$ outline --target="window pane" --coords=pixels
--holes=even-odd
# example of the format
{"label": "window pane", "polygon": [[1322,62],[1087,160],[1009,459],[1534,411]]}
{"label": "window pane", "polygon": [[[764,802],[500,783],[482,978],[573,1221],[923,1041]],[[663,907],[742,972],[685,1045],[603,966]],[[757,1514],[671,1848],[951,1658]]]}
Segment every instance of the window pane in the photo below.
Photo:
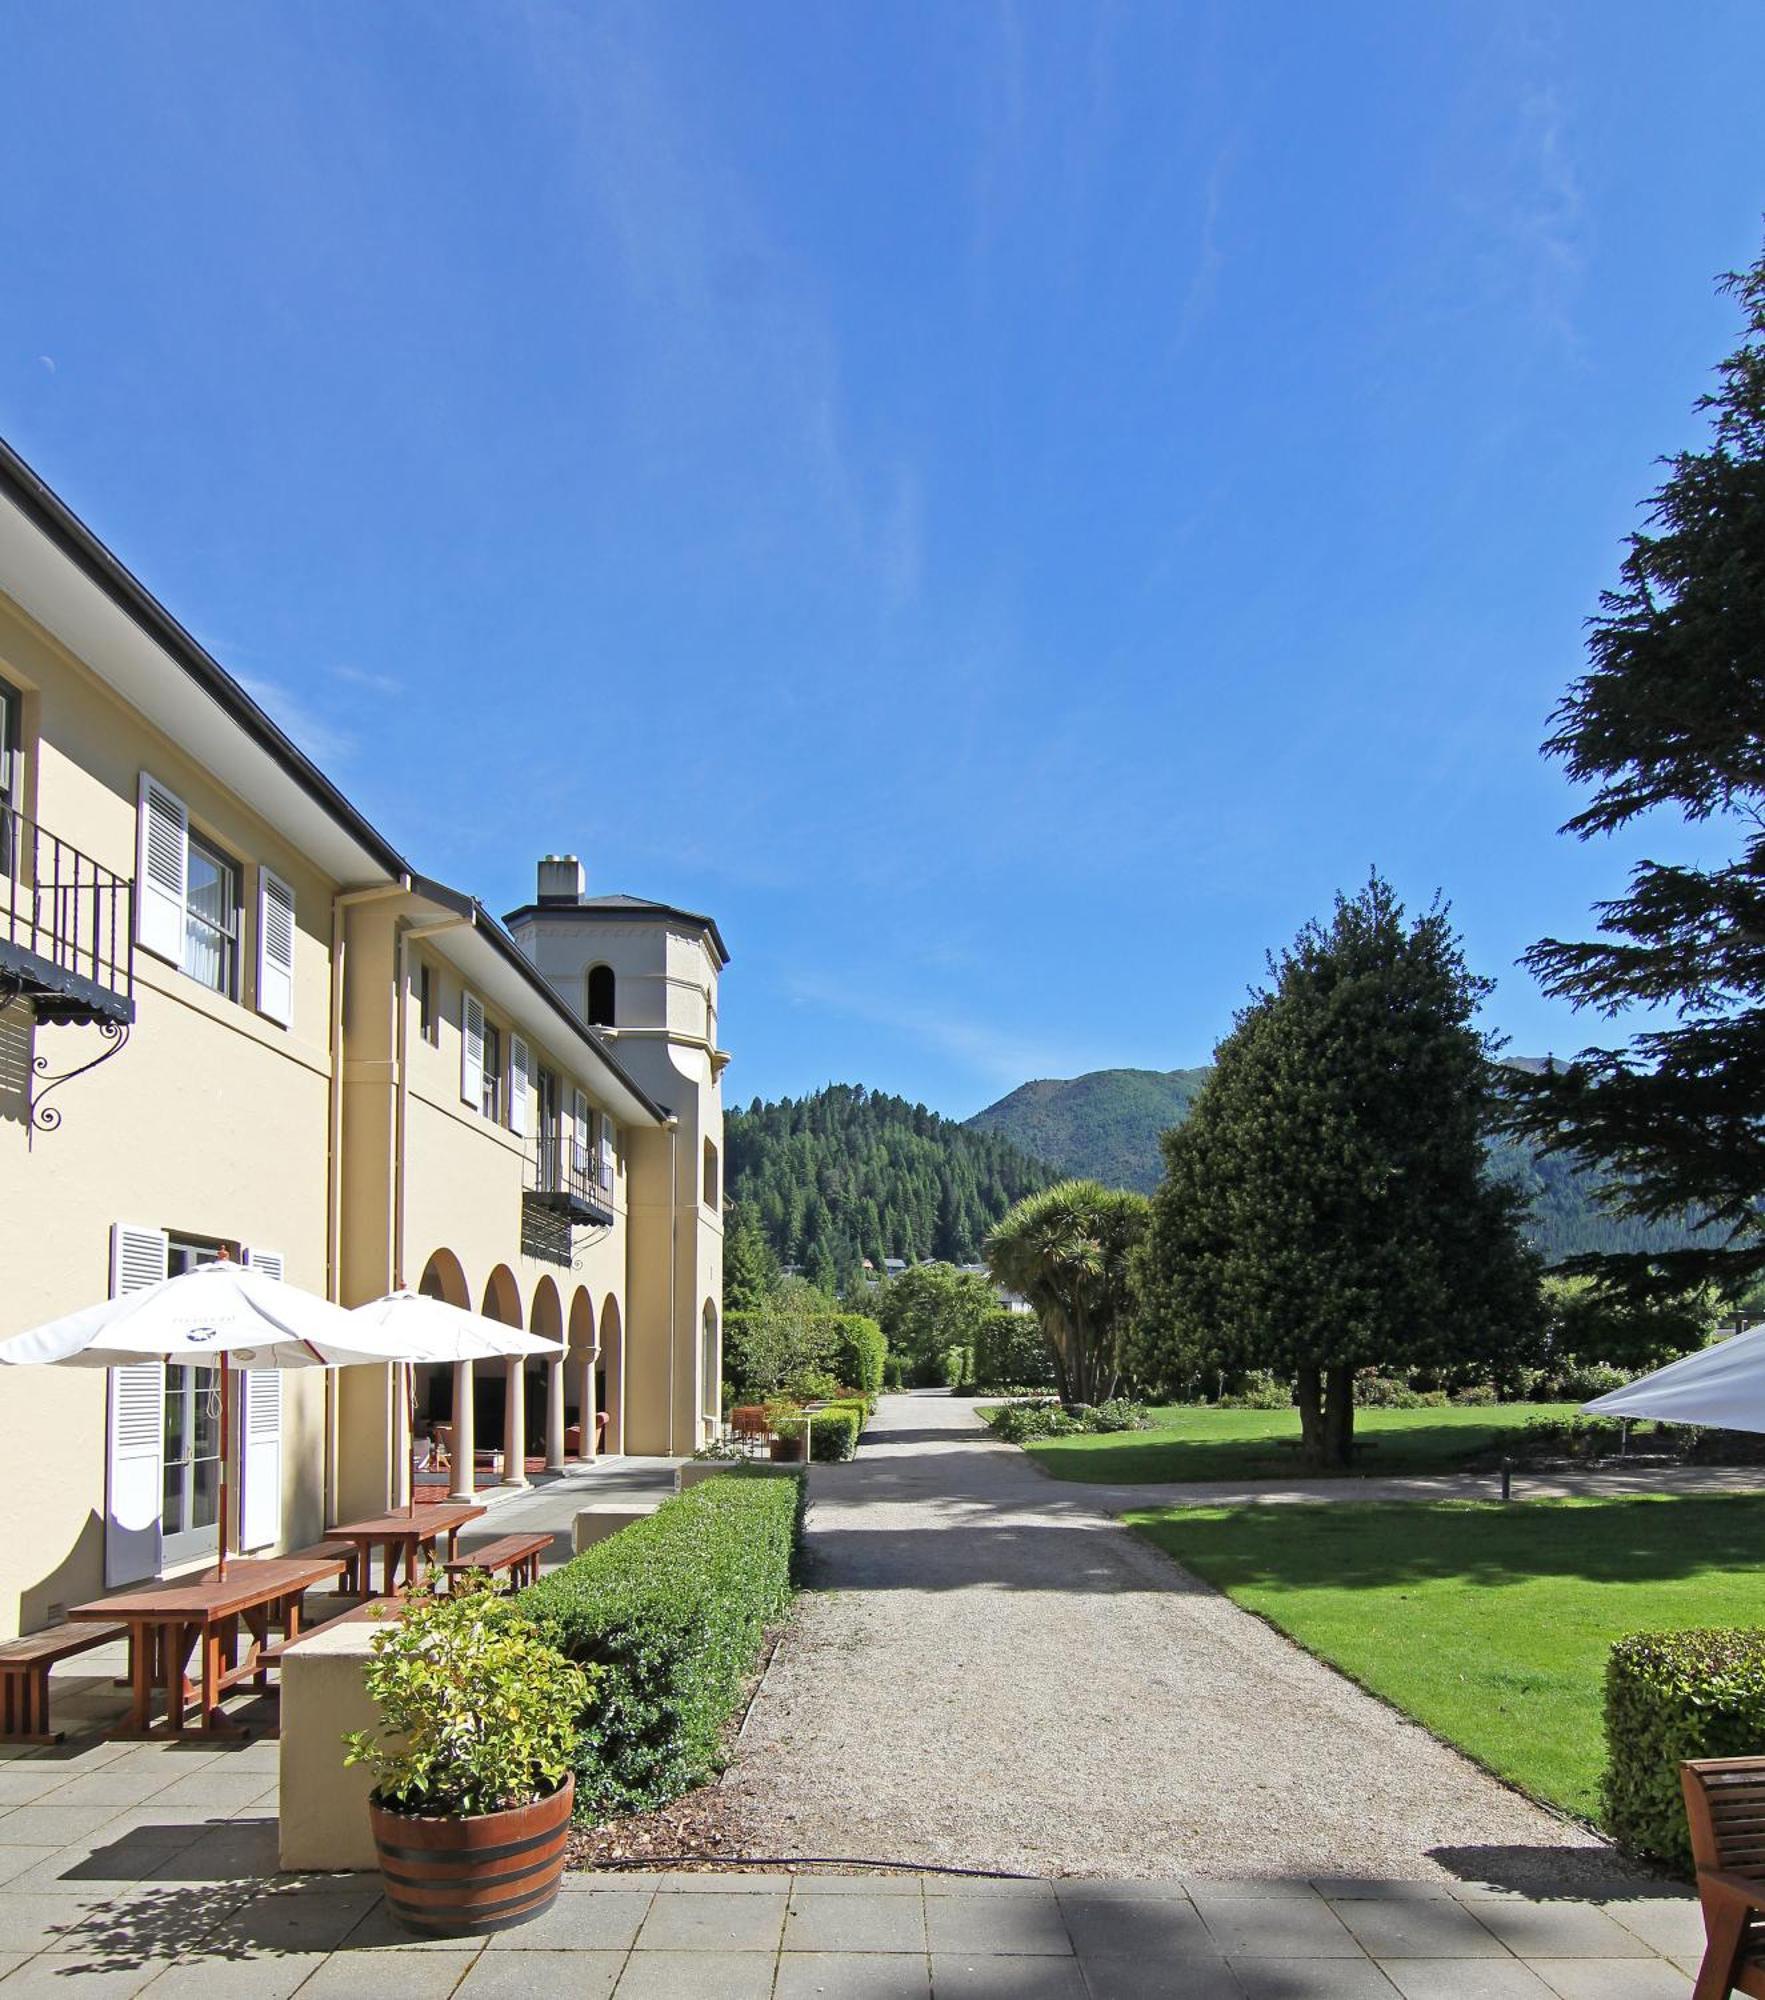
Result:
{"label": "window pane", "polygon": [[164,1414],[164,1459],[168,1469],[182,1461],[187,1455],[187,1379],[191,1371],[184,1367],[167,1366],[166,1371]]}
{"label": "window pane", "polygon": [[201,1375],[194,1392],[195,1414],[193,1454],[198,1459],[215,1457],[219,1451],[220,1423],[219,1396],[219,1370],[205,1370],[189,1372]]}
{"label": "window pane", "polygon": [[216,927],[227,928],[232,920],[230,872],[192,839],[189,849],[188,872],[188,906],[192,914],[200,916]]}
{"label": "window pane", "polygon": [[213,1526],[218,1522],[219,1460],[214,1458],[198,1460],[193,1469],[193,1488],[190,1527],[197,1528]]}
{"label": "window pane", "polygon": [[163,1535],[170,1536],[183,1532],[189,1525],[185,1517],[185,1467],[168,1463],[165,1469],[163,1482],[161,1531]]}

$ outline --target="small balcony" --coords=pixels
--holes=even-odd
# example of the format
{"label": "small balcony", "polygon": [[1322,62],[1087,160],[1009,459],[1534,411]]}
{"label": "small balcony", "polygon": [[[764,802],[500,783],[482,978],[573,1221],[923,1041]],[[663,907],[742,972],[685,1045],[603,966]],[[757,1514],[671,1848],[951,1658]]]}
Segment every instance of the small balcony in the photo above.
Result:
{"label": "small balcony", "polygon": [[578,1146],[571,1134],[545,1136],[538,1139],[534,1165],[534,1183],[524,1194],[524,1202],[573,1224],[610,1227],[615,1221],[610,1180],[594,1150]]}
{"label": "small balcony", "polygon": [[134,886],[14,808],[0,804],[0,1002],[23,1001],[40,1025],[98,1025],[116,1029],[133,1023]]}

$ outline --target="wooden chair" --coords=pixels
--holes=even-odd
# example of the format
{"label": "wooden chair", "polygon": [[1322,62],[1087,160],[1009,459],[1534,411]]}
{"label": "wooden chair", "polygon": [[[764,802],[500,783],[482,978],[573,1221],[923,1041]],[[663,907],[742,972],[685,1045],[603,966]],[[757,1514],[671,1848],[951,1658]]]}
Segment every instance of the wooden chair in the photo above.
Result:
{"label": "wooden chair", "polygon": [[731,1438],[746,1452],[757,1454],[765,1452],[769,1447],[771,1434],[764,1406],[736,1406],[731,1409],[729,1421]]}
{"label": "wooden chair", "polygon": [[1683,1761],[1680,1770],[1706,1932],[1706,1950],[1693,1991],[1693,2000],[1726,2000],[1734,1992],[1765,2000],[1765,1757]]}

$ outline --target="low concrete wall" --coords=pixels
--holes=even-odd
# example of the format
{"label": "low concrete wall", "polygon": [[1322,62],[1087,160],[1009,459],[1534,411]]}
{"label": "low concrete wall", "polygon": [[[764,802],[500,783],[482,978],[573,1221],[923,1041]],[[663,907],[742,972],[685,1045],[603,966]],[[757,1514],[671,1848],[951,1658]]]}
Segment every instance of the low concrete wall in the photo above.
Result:
{"label": "low concrete wall", "polygon": [[579,1511],[574,1518],[572,1526],[572,1550],[578,1554],[653,1513],[660,1502],[646,1504],[605,1505]]}
{"label": "low concrete wall", "polygon": [[280,1735],[279,1860],[283,1870],[372,1870],[378,1866],[366,1809],[374,1780],[366,1766],[346,1767],[342,1738],[347,1731],[377,1727],[381,1714],[367,1692],[363,1676],[373,1639],[386,1621],[365,1618],[340,1621],[312,1632],[283,1654],[280,1664]]}

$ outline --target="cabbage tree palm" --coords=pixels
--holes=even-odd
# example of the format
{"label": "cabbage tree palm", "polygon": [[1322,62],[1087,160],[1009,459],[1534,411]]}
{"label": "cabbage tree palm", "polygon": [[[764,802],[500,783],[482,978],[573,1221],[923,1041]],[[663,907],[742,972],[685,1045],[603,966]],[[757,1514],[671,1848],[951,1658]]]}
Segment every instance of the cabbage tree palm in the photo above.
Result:
{"label": "cabbage tree palm", "polygon": [[1033,1306],[1052,1357],[1061,1398],[1066,1405],[1098,1403],[1113,1396],[1119,1376],[1121,1340],[1133,1312],[1130,1255],[1146,1231],[1151,1206],[1144,1196],[1082,1180],[1066,1180],[1020,1201],[989,1236],[983,1250],[996,1283],[1021,1294]]}

